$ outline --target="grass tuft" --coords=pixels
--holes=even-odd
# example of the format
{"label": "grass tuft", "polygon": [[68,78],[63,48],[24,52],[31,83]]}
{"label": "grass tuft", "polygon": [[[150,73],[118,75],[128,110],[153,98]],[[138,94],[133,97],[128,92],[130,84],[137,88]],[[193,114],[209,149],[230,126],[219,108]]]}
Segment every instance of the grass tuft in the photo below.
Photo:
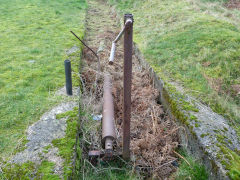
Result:
{"label": "grass tuft", "polygon": [[185,158],[185,160],[181,159],[181,163],[177,171],[174,175],[175,179],[178,180],[192,179],[195,180],[204,180],[208,179],[208,174],[204,166],[198,161],[191,156],[186,153],[186,151],[182,150],[181,149],[179,153]]}

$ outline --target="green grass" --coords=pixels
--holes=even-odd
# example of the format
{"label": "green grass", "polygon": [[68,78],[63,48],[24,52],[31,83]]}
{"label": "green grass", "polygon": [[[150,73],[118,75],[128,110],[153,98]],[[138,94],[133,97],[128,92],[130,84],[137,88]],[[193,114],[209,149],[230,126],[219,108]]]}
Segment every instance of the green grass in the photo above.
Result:
{"label": "green grass", "polygon": [[127,166],[125,163],[118,159],[118,160],[107,163],[108,162],[101,162],[94,168],[91,166],[85,161],[86,162],[82,164],[83,166],[80,173],[78,177],[80,179],[84,179],[84,177],[88,180],[97,180],[95,179],[104,180],[135,180],[142,179],[135,174],[134,175],[134,171],[132,171],[131,167]]}
{"label": "green grass", "polygon": [[24,132],[28,125],[34,122],[48,109],[58,101],[58,98],[53,97],[53,91],[59,87],[64,85],[64,69],[63,62],[66,57],[65,51],[73,46],[76,42],[75,38],[68,32],[72,30],[82,37],[84,32],[85,11],[86,5],[85,0],[54,0],[50,1],[42,0],[34,0],[30,1],[26,0],[17,1],[13,0],[6,1],[0,0],[0,17],[1,21],[0,32],[0,64],[0,100],[0,156],[4,157],[14,148],[18,141],[24,134]]}
{"label": "green grass", "polygon": [[[208,179],[208,174],[206,171],[205,167],[199,162],[191,156],[190,156],[185,152],[187,151],[180,150],[180,154],[187,160],[187,162],[182,159],[181,158],[181,163],[177,170],[177,171],[174,175],[175,179],[178,180],[192,179],[193,180],[204,180]],[[189,164],[186,163],[188,162]]]}

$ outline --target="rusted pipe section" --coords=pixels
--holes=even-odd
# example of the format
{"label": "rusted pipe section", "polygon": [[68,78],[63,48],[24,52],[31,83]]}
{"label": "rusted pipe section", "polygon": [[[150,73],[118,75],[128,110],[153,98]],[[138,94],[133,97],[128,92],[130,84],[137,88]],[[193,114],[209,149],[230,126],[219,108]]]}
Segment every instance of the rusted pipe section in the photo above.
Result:
{"label": "rusted pipe section", "polygon": [[130,157],[130,129],[131,109],[131,94],[132,74],[132,55],[133,35],[133,15],[131,14],[125,14],[124,19],[125,26],[124,43],[124,92],[123,96],[124,100],[123,115],[123,158],[127,161]]}
{"label": "rusted pipe section", "polygon": [[111,78],[109,74],[105,74],[104,77],[104,85],[103,104],[103,112],[102,131],[102,143],[105,150],[113,150],[113,142],[115,141],[116,135],[115,130],[114,111],[114,106],[112,93],[112,89]]}
{"label": "rusted pipe section", "polygon": [[114,42],[112,42],[112,46],[109,60],[109,64],[112,65],[114,60],[115,51],[116,47],[116,43]]}
{"label": "rusted pipe section", "polygon": [[132,20],[133,19],[128,18],[130,19],[127,19],[125,23],[123,28],[116,38],[112,43],[112,46],[109,60],[109,64],[112,65],[114,60],[115,51],[116,47],[116,44],[120,39],[124,33],[126,28],[127,25],[128,27],[128,25],[133,23]]}

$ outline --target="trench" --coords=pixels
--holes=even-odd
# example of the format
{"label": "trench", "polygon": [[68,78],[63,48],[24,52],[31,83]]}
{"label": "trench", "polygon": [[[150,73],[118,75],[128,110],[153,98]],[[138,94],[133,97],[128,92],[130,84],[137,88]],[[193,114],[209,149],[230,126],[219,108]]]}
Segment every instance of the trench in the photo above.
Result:
{"label": "trench", "polygon": [[[159,91],[153,87],[153,80],[149,74],[149,71],[145,69],[141,66],[137,57],[133,52],[132,81],[132,102],[131,125],[131,142],[130,146],[131,152],[131,162],[132,168],[140,172],[143,177],[153,177],[166,178],[176,171],[175,163],[178,159],[173,150],[179,146],[178,133],[179,128],[168,115],[163,108],[159,100]],[[100,61],[100,66],[91,51],[85,48],[83,52],[81,76],[82,89],[81,102],[81,108],[89,112],[93,116],[102,114],[103,92],[103,78],[104,74],[109,73],[112,79],[113,85],[112,92],[114,99],[114,109],[116,129],[117,138],[115,148],[116,154],[121,154],[122,143],[123,89],[123,39],[117,44],[114,65],[109,65],[108,63],[112,42],[121,30],[114,10],[103,1],[89,0],[88,3],[89,4],[86,21],[86,35],[84,41],[89,46],[98,54]],[[81,118],[81,123],[83,142],[84,158],[87,158],[87,154],[89,150],[98,150],[102,148],[101,143],[101,122],[92,120],[91,122],[85,118]]]}

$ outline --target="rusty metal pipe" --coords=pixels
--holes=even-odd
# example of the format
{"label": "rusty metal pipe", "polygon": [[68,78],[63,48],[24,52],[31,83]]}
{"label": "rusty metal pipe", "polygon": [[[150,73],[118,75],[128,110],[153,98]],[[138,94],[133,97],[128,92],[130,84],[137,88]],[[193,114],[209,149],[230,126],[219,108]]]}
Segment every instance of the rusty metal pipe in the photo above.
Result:
{"label": "rusty metal pipe", "polygon": [[133,35],[133,18],[132,14],[125,14],[124,19],[125,26],[124,43],[124,91],[123,95],[124,100],[123,111],[123,158],[127,161],[130,157],[130,129],[131,109],[131,94],[132,74],[132,55]]}
{"label": "rusty metal pipe", "polygon": [[123,34],[125,30],[125,25],[124,27],[121,31],[113,42],[116,43],[119,41]]}
{"label": "rusty metal pipe", "polygon": [[115,51],[116,47],[116,43],[114,42],[113,41],[112,46],[109,60],[109,64],[112,65],[114,60]]}
{"label": "rusty metal pipe", "polygon": [[104,85],[103,104],[103,112],[102,131],[102,144],[105,149],[112,150],[113,148],[113,143],[116,138],[115,128],[114,113],[114,106],[112,92],[112,88],[111,79],[110,75],[106,74],[104,76]]}
{"label": "rusty metal pipe", "polygon": [[124,33],[126,28],[126,26],[129,26],[127,25],[132,24],[132,19],[127,19],[123,28],[116,38],[112,43],[112,46],[109,60],[109,64],[112,65],[113,63],[115,54],[116,44],[120,39]]}

